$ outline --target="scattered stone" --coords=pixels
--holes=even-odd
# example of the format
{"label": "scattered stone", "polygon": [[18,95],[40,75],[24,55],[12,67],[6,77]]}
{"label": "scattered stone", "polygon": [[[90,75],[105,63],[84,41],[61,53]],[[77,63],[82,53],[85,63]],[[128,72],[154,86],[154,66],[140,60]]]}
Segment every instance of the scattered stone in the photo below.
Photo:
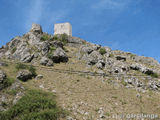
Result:
{"label": "scattered stone", "polygon": [[38,79],[42,79],[43,77],[44,76],[40,74],[36,76],[37,81]]}

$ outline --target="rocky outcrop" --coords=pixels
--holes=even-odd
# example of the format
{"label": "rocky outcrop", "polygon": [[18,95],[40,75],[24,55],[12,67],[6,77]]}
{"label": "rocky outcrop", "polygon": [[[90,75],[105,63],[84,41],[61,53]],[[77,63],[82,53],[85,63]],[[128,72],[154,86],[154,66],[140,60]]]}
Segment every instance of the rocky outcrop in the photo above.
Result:
{"label": "rocky outcrop", "polygon": [[[30,31],[26,34],[20,37],[20,36],[14,38],[5,46],[7,47],[2,47],[0,50],[0,54],[1,56],[5,56],[6,58],[11,59],[18,60],[18,61],[30,63],[31,62],[35,64],[39,63],[43,65],[49,66],[53,66],[53,62],[57,63],[62,62],[66,62],[68,61],[68,57],[63,49],[64,43],[62,42],[67,42],[63,40],[68,40],[69,38],[69,36],[62,36],[60,35],[58,36],[62,38],[60,39],[58,38],[56,39],[52,36],[48,34],[43,32],[41,26],[37,24],[32,24],[32,27]],[[49,59],[50,58],[52,59]]]}
{"label": "rocky outcrop", "polygon": [[52,57],[51,55],[51,59],[53,60],[53,62],[57,63],[64,62],[68,62],[68,57],[65,52],[62,48],[57,48],[54,52]]}
{"label": "rocky outcrop", "polygon": [[22,81],[26,81],[30,79],[32,79],[33,75],[29,70],[23,70],[19,71],[16,77],[18,79]]}

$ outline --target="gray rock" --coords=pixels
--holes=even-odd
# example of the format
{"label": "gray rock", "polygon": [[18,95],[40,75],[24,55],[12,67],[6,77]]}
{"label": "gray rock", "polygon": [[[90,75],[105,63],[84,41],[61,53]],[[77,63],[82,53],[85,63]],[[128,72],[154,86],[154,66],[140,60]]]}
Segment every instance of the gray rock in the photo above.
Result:
{"label": "gray rock", "polygon": [[117,60],[126,61],[126,57],[124,56],[116,56],[116,58]]}
{"label": "gray rock", "polygon": [[42,34],[38,34],[31,32],[26,33],[28,34],[29,38],[28,43],[32,45],[40,45],[41,44],[41,40]]}
{"label": "gray rock", "polygon": [[136,62],[140,62],[144,64],[152,65],[153,66],[157,66],[158,65],[159,66],[158,60],[157,62],[154,58],[141,56],[134,56],[132,59]]}
{"label": "gray rock", "polygon": [[4,62],[0,61],[0,66],[8,66],[8,64]]}
{"label": "gray rock", "polygon": [[33,75],[29,70],[23,70],[19,71],[16,77],[18,79],[24,81],[28,81],[26,80],[32,79]]}
{"label": "gray rock", "polygon": [[105,64],[104,60],[99,60],[96,65],[98,69],[103,69],[105,66]]}
{"label": "gray rock", "polygon": [[47,42],[43,42],[42,47],[42,48],[41,52],[43,56],[47,54],[49,52],[50,44]]}
{"label": "gray rock", "polygon": [[8,49],[12,49],[15,48],[21,43],[22,39],[22,38],[18,36],[14,38],[8,43]]}
{"label": "gray rock", "polygon": [[93,47],[83,46],[82,45],[81,51],[85,53],[86,54],[91,54],[89,53],[93,52],[94,48]]}
{"label": "gray rock", "polygon": [[33,60],[34,55],[31,55],[30,50],[27,43],[26,42],[22,42],[18,47],[17,45],[17,48],[13,55],[12,54],[9,56],[13,56],[13,58],[19,60],[23,62],[31,62],[32,58]]}
{"label": "gray rock", "polygon": [[88,65],[93,65],[97,63],[98,61],[103,60],[103,58],[101,54],[97,51],[93,51],[88,57],[87,59],[88,61]]}
{"label": "gray rock", "polygon": [[42,79],[43,77],[44,76],[40,74],[36,76],[37,81],[38,79]]}
{"label": "gray rock", "polygon": [[81,44],[83,44],[85,41],[86,43],[86,41],[82,39],[77,37],[73,37],[69,36],[68,39],[68,43]]}
{"label": "gray rock", "polygon": [[40,63],[41,65],[48,66],[53,66],[53,61],[48,58],[44,56],[44,57],[41,58]]}
{"label": "gray rock", "polygon": [[61,47],[59,48],[63,48],[63,43],[59,41],[52,41],[51,40],[50,45],[56,48]]}
{"label": "gray rock", "polygon": [[155,71],[153,69],[145,67],[144,65],[136,63],[136,64],[129,65],[131,66],[129,67],[133,70],[138,70],[143,73],[149,75],[151,75],[155,73]]}
{"label": "gray rock", "polygon": [[53,62],[57,63],[64,62],[68,62],[68,57],[65,52],[62,48],[57,48],[54,52],[52,57],[51,57],[53,61]]}

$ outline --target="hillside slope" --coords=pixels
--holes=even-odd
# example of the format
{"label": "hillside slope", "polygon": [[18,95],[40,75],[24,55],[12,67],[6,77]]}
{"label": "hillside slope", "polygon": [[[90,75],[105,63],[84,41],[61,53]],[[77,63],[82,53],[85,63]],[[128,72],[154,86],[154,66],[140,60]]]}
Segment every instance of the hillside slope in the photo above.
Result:
{"label": "hillside slope", "polygon": [[[0,101],[1,105],[0,109],[3,111],[12,107],[12,104],[18,95],[23,97],[25,94],[25,89],[35,89],[56,94],[57,98],[57,104],[70,113],[64,118],[58,118],[56,119],[81,120],[90,120],[107,119],[112,120],[117,115],[119,120],[120,115],[135,114],[152,114],[156,115],[155,120],[157,116],[160,116],[160,81],[159,77],[160,73],[160,64],[155,60],[153,58],[141,56],[137,56],[131,53],[115,50],[117,51],[111,50],[111,48],[93,44],[76,37],[71,37],[64,34],[62,35],[57,35],[53,36],[43,32],[41,26],[36,24],[33,24],[30,32],[26,33],[25,35],[13,38],[8,44],[0,48],[0,69],[10,78],[17,79],[17,80],[13,80],[11,87],[15,84],[20,86],[19,92],[17,92],[11,96],[7,94],[10,89],[10,85],[1,88],[0,93],[1,97]],[[41,76],[40,78],[33,76],[31,80],[25,80],[26,82],[18,80],[17,74],[16,65],[20,62],[26,65],[26,66],[33,65],[36,69],[37,76]],[[2,96],[7,100],[8,107],[4,108]],[[1,84],[3,87],[6,80],[3,76],[0,76]],[[16,103],[21,97],[18,97]],[[3,64],[9,65],[7,67]]]}

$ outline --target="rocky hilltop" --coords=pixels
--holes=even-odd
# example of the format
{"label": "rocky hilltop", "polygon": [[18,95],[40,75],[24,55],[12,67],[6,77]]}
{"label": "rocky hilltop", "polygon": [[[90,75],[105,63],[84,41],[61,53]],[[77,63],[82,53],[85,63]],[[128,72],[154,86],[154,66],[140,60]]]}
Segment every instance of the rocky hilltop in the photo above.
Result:
{"label": "rocky hilltop", "polygon": [[[53,69],[62,64],[63,66],[61,70],[66,70],[67,66],[68,65],[74,66],[78,65],[83,67],[79,69],[76,67],[69,70],[73,72],[81,72],[89,74],[92,76],[96,76],[96,75],[100,76],[103,82],[107,81],[109,84],[118,86],[121,85],[128,89],[129,88],[137,90],[137,89],[143,93],[145,93],[147,90],[159,93],[160,89],[160,81],[159,77],[160,73],[160,65],[155,59],[148,57],[140,56],[130,53],[117,50],[113,50],[106,46],[97,45],[86,41],[77,37],[72,37],[65,34],[59,35],[50,35],[47,33],[43,32],[42,27],[37,24],[33,24],[31,30],[27,33],[22,36],[18,36],[14,38],[8,43],[0,48],[0,66],[2,70],[0,72],[0,87],[1,91],[10,85],[4,85],[6,80],[7,76],[3,69],[3,65],[4,67],[8,60],[13,63],[17,63],[18,62],[35,66],[43,66],[53,68]],[[17,81],[14,83],[19,85],[16,87],[22,89],[18,96],[22,96],[24,89],[20,84],[18,80],[19,79],[23,81],[34,78],[38,79],[42,79],[43,75],[32,74],[30,67],[28,70],[23,70],[16,74]],[[99,109],[100,119],[105,119],[105,115],[101,114],[103,108]],[[13,97],[13,101],[15,102],[16,97]],[[44,86],[40,85],[40,88],[45,88]],[[70,116],[68,119],[69,120],[73,119]],[[1,110],[3,111],[4,107],[2,106]],[[77,107],[73,109],[78,109]],[[13,88],[13,85],[10,87]],[[1,102],[5,100],[1,100]]]}

